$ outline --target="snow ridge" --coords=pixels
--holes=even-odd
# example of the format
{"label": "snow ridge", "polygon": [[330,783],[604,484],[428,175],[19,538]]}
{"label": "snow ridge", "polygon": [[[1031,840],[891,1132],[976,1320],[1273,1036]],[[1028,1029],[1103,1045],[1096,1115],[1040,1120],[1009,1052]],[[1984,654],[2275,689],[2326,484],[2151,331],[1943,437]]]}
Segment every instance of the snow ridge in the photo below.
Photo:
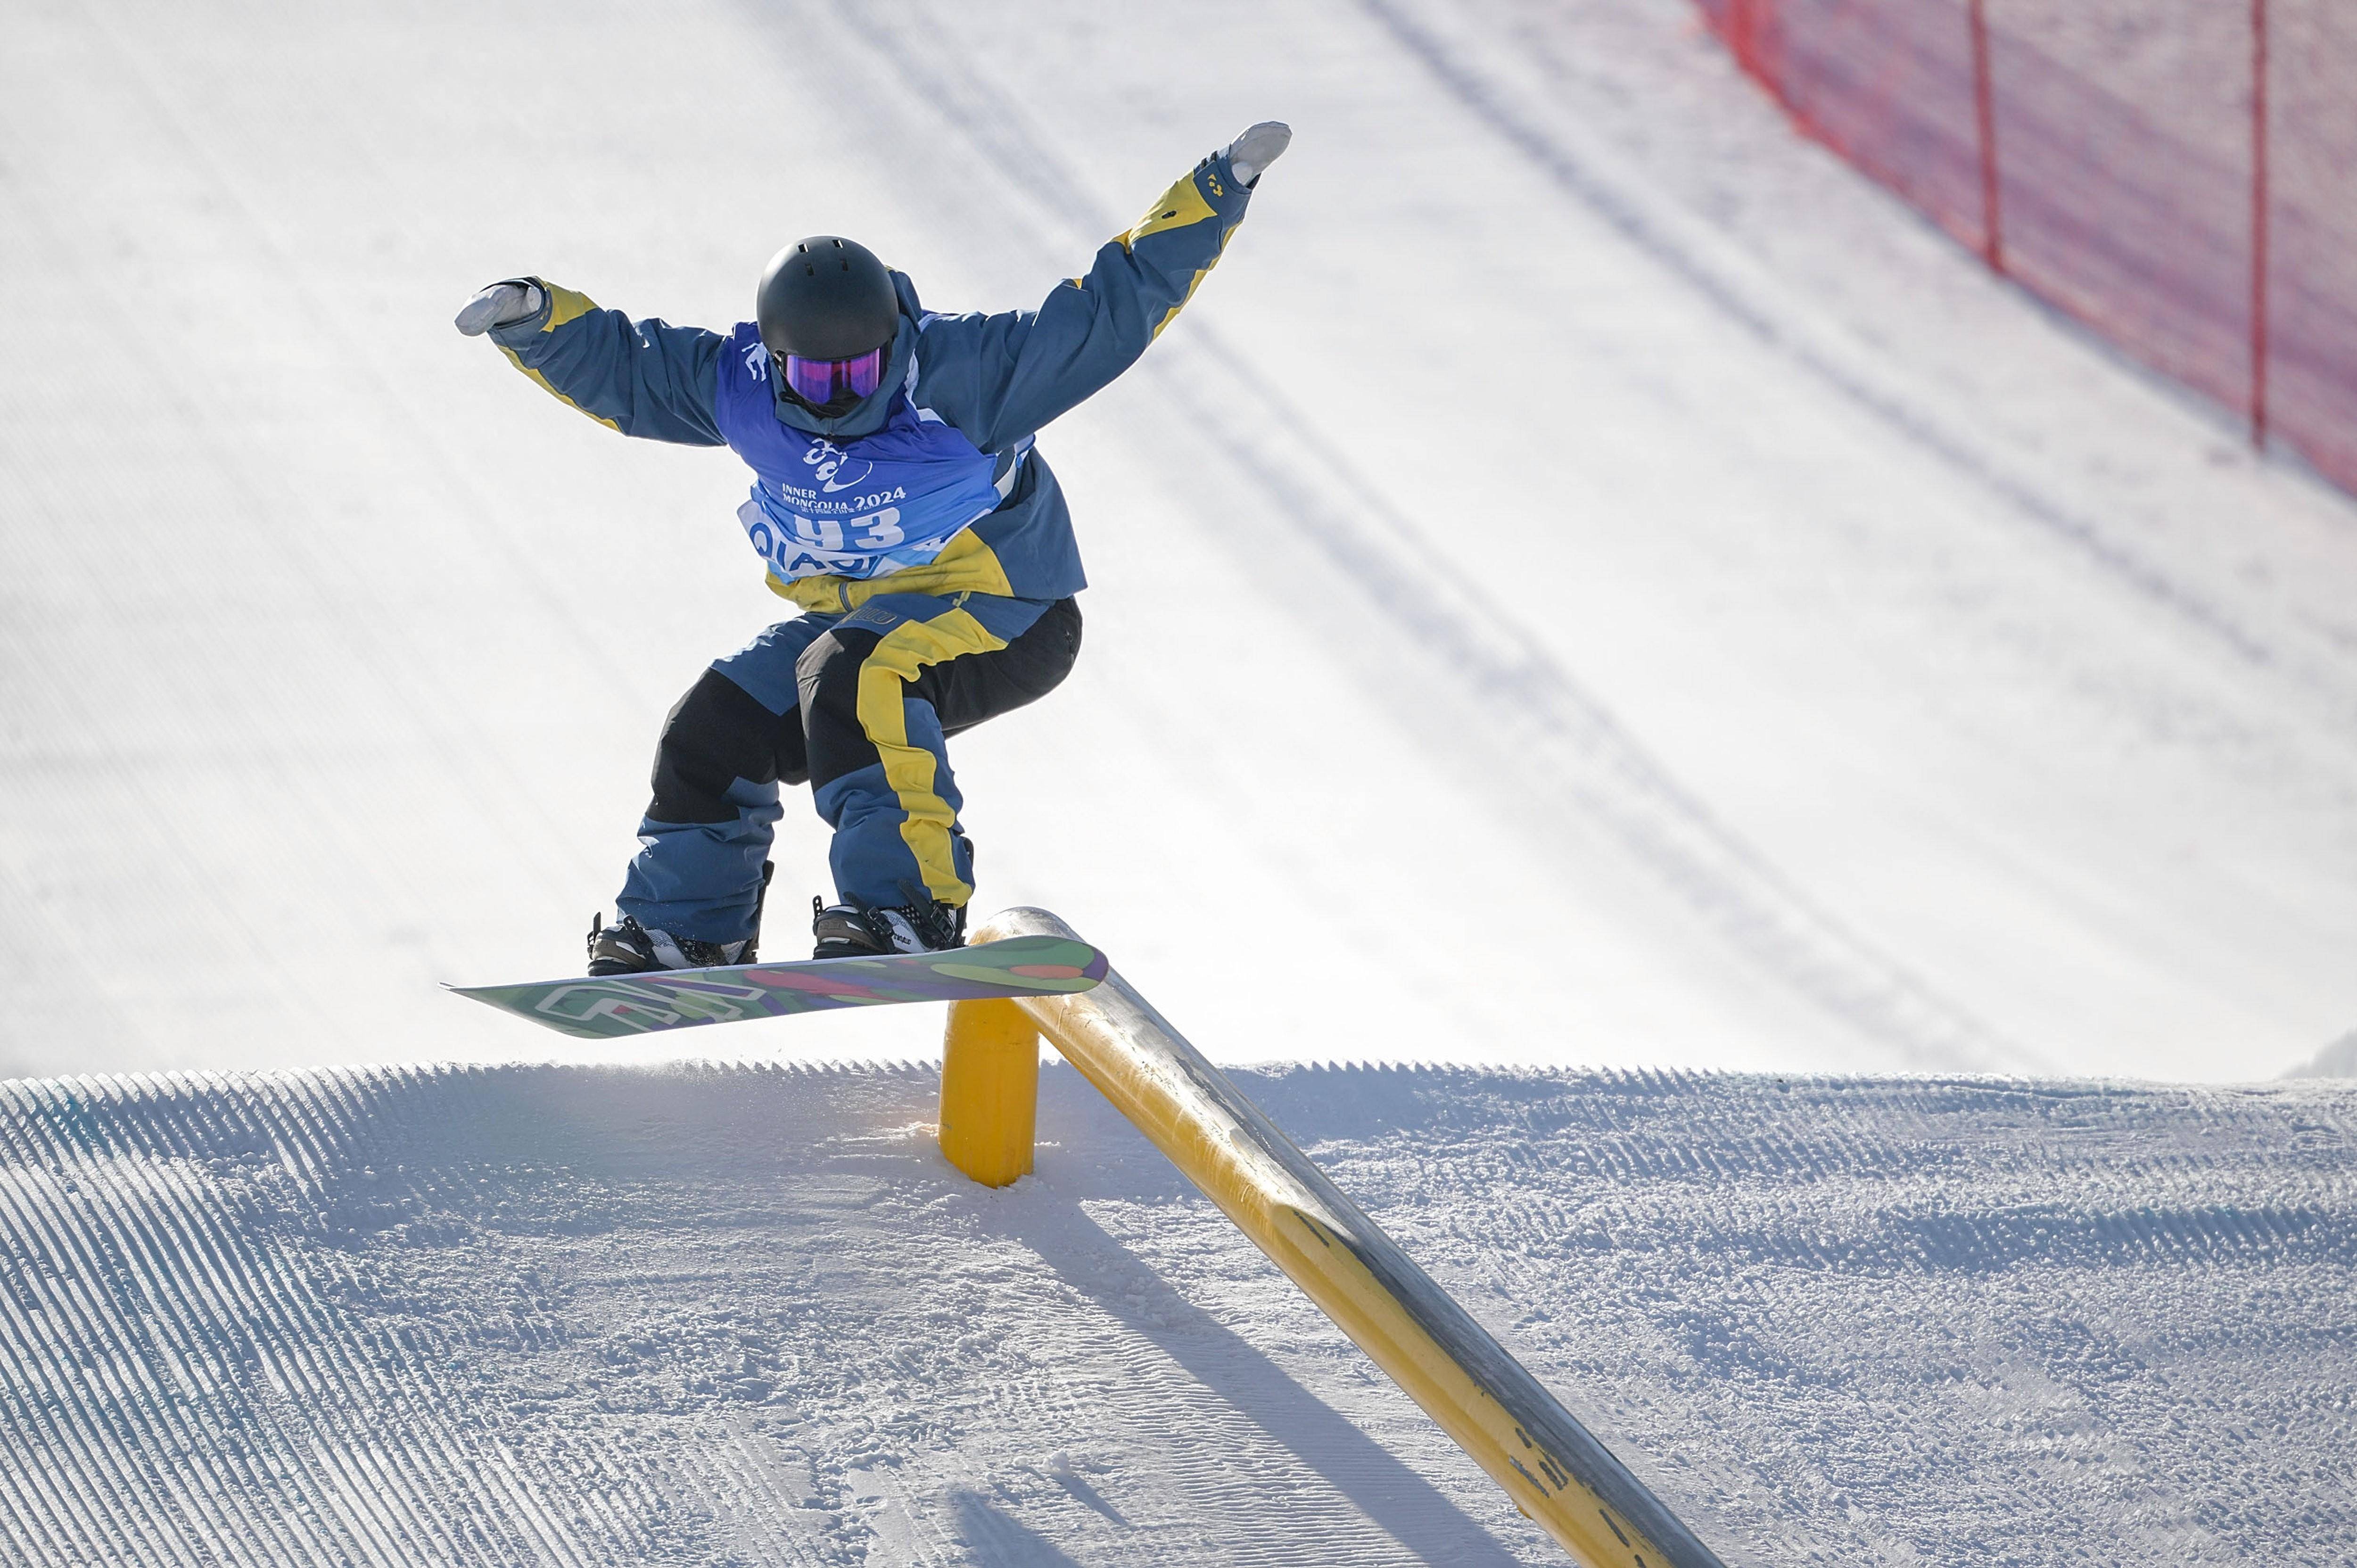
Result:
{"label": "snow ridge", "polygon": [[[998,1194],[960,1181],[931,1144],[931,1068],[451,1068],[27,1080],[0,1085],[0,1520],[15,1562],[361,1563],[1544,1563],[1554,1548],[1071,1070],[1046,1071],[1039,1175]],[[2357,1089],[2318,1084],[2217,1090],[2094,1083],[1318,1067],[1236,1072],[1241,1086],[1731,1562],[2047,1559],[2165,1563],[2201,1557],[2319,1561],[2356,1536],[2357,1371]]]}

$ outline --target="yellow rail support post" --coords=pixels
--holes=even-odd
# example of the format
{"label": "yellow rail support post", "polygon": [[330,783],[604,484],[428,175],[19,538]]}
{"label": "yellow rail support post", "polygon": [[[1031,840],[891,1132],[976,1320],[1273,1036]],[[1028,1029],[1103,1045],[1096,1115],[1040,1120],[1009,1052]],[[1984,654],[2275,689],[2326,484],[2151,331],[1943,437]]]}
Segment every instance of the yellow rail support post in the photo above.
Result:
{"label": "yellow rail support post", "polygon": [[939,1142],[946,1157],[963,1173],[985,1186],[1006,1187],[1033,1170],[1040,1031],[1011,1000],[987,999],[952,1003],[946,1029],[940,1106]]}
{"label": "yellow rail support post", "polygon": [[[1513,1358],[1322,1174],[1269,1120],[1114,972],[1087,993],[955,1005],[950,1026],[950,1050],[963,1061],[954,1077],[944,1060],[942,1146],[959,1169],[1000,1186],[1030,1168],[1031,1105],[1020,1116],[1024,1147],[1018,1165],[1007,1153],[1017,1120],[1006,1105],[1019,1074],[976,1071],[974,1061],[1010,1061],[1009,1048],[974,1043],[1014,1038],[999,1013],[963,1015],[963,1008],[1002,1006],[1023,1015],[1476,1461],[1579,1563],[1589,1568],[1723,1568],[1720,1560]],[[1045,910],[1017,908],[995,916],[973,933],[976,942],[1024,935],[1078,936]],[[1027,1035],[1028,1082],[1036,1096],[1037,1050]],[[996,1163],[974,1155],[986,1144]]]}

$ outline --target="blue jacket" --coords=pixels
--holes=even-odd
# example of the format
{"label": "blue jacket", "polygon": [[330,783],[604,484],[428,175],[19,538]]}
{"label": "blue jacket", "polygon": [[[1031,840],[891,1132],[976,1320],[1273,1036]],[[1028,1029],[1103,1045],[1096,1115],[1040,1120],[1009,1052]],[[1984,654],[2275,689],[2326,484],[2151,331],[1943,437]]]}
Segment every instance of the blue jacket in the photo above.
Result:
{"label": "blue jacket", "polygon": [[[1055,477],[1032,446],[1035,432],[1120,375],[1178,314],[1217,262],[1250,199],[1224,156],[1212,156],[1171,186],[1135,226],[1101,247],[1087,275],[1062,281],[1036,311],[955,315],[924,311],[908,277],[894,273],[902,317],[883,385],[837,419],[823,419],[784,397],[750,322],[726,335],[600,309],[584,295],[535,279],[547,297],[538,315],[495,329],[491,337],[514,365],[562,401],[619,433],[683,444],[734,446],[756,467],[757,484],[738,517],[767,564],[770,588],[808,610],[849,611],[877,593],[976,593],[1030,599],[1061,599],[1086,585],[1066,504]],[[942,525],[915,532],[890,524],[893,486],[874,496],[833,482],[834,464],[856,476],[863,463],[909,478],[922,462],[939,463],[935,509],[956,508]],[[785,484],[794,453],[852,503],[885,510],[837,518],[803,514],[837,502]],[[754,430],[743,415],[758,381],[781,430]]]}

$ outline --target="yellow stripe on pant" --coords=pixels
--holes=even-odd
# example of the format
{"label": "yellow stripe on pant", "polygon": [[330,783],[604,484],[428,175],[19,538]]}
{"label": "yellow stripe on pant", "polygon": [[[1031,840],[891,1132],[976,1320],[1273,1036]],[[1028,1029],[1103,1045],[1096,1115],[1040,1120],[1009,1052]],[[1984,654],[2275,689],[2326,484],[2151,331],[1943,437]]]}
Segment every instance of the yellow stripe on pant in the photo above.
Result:
{"label": "yellow stripe on pant", "polygon": [[955,813],[936,789],[939,763],[932,752],[908,740],[906,715],[907,691],[927,667],[967,655],[995,651],[1008,646],[962,608],[926,620],[903,622],[886,634],[862,662],[858,675],[856,710],[861,728],[877,751],[888,785],[894,790],[905,817],[899,829],[933,899],[963,907],[974,888],[957,875],[951,843]]}

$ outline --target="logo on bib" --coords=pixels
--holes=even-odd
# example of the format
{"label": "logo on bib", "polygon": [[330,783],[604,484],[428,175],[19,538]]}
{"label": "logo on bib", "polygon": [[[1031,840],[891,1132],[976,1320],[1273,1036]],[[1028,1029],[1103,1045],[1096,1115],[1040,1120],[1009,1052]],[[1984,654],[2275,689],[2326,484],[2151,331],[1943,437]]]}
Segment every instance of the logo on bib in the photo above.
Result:
{"label": "logo on bib", "polygon": [[837,476],[850,460],[842,448],[824,439],[814,439],[802,457],[802,463],[813,467],[814,477],[820,480],[823,492],[831,494],[854,488],[874,475],[874,463],[861,462],[858,475],[838,481]]}

